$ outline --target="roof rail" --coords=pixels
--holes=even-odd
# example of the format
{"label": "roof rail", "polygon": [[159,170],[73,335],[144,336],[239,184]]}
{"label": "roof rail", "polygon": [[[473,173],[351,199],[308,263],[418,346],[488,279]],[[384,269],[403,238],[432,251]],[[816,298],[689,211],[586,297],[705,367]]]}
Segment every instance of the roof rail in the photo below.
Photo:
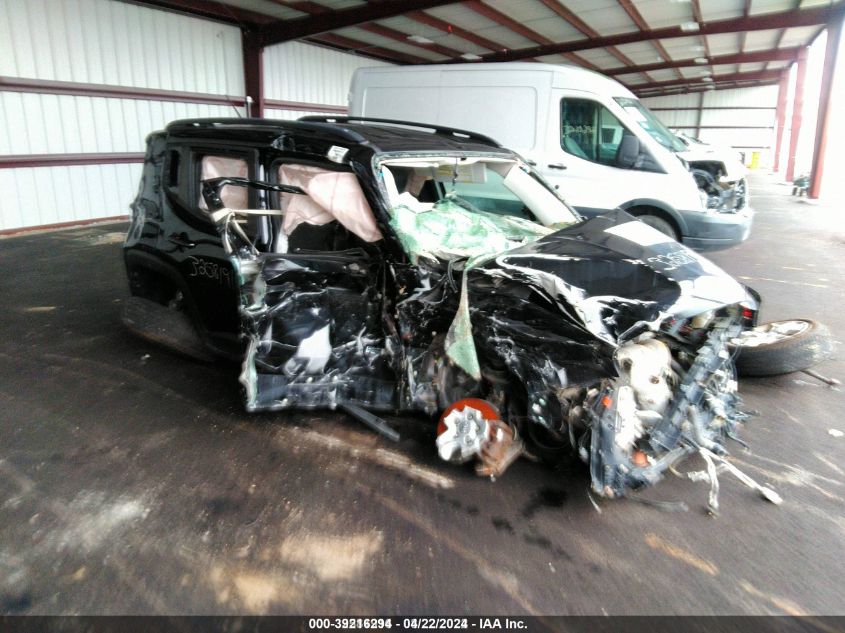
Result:
{"label": "roof rail", "polygon": [[337,123],[378,123],[432,130],[436,134],[444,136],[450,136],[477,141],[498,148],[502,147],[497,141],[485,135],[471,131],[432,124],[390,119],[362,117],[321,115],[302,116],[297,121],[312,122]]}
{"label": "roof rail", "polygon": [[[249,118],[199,118],[197,119],[181,119],[170,122],[166,127],[166,131],[199,129],[208,130],[247,128],[266,128],[271,130],[275,128],[283,128],[292,124],[296,125],[296,121],[277,119]],[[336,129],[335,133],[346,140],[352,142],[359,143],[365,140],[362,136],[353,130],[347,129]]]}

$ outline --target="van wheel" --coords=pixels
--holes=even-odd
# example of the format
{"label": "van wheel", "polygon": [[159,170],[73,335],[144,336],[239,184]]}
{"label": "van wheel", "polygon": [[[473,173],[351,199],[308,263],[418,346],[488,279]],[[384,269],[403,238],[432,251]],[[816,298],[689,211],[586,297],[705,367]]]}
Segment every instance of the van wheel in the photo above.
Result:
{"label": "van wheel", "polygon": [[740,376],[770,376],[788,373],[806,369],[830,357],[833,350],[833,341],[830,333],[824,325],[810,319],[795,319],[765,323],[745,331],[729,342],[729,349],[738,351],[735,363]]}
{"label": "van wheel", "polygon": [[647,225],[676,240],[679,237],[671,224],[658,216],[645,214],[647,215],[643,215],[637,216],[637,219]]}

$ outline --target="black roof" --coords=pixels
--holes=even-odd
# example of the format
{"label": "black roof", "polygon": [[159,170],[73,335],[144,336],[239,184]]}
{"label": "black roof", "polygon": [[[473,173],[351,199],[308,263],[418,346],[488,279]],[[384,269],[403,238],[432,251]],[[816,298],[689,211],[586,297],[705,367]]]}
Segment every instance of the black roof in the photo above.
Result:
{"label": "black roof", "polygon": [[300,138],[304,140],[316,138],[342,146],[366,145],[376,153],[410,151],[470,151],[512,156],[512,152],[501,147],[496,141],[480,134],[446,127],[399,121],[340,117],[305,117],[297,121],[250,118],[187,119],[171,122],[166,128],[166,133],[175,137],[232,141],[241,140],[249,143],[273,145],[282,137]]}

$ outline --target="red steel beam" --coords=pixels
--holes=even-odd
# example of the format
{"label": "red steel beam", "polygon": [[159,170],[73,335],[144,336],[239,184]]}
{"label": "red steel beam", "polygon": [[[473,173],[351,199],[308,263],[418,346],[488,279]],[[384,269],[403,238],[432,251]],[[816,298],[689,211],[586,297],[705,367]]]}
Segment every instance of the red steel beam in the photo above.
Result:
{"label": "red steel beam", "polygon": [[[0,77],[0,91],[99,97],[181,102],[186,103],[201,103],[240,106],[245,104],[244,99],[199,93],[187,93],[159,90],[127,88],[127,87],[27,79]],[[342,106],[314,103],[276,100],[264,98],[264,108],[284,109],[306,111],[320,111],[346,113],[347,108]],[[67,156],[90,156],[84,155],[68,154]],[[123,154],[107,155],[121,157]]]}
{"label": "red steel beam", "polygon": [[[744,52],[746,44],[747,38],[747,32],[742,32],[740,35],[738,50],[741,55]],[[746,18],[750,15],[751,3],[752,0],[745,0],[743,10],[743,17]]]}
{"label": "red steel beam", "polygon": [[[544,5],[584,35],[588,37],[596,37],[600,34],[580,18],[573,12],[559,3],[557,0],[540,0]],[[625,65],[632,66],[634,62],[615,47],[608,47],[606,51]],[[643,73],[647,80],[651,82],[651,78],[647,74]],[[566,53],[565,57],[573,53]],[[545,41],[540,43],[549,42],[543,38]],[[594,65],[592,69],[597,69]]]}
{"label": "red steel beam", "polygon": [[[429,45],[418,44],[408,40],[408,34],[399,31],[382,25],[374,24],[362,24],[358,27],[389,39],[420,48],[434,50],[451,58],[462,53],[435,44]],[[300,0],[286,5],[286,6],[311,15],[325,15],[333,11],[328,7],[309,0]],[[402,52],[397,51],[391,56],[377,55],[376,57],[390,61],[409,61]],[[362,51],[368,44],[355,40],[350,40],[358,43],[346,50]],[[325,34],[311,39],[319,42],[319,38],[331,35],[342,37],[335,34]],[[414,59],[423,62],[428,60],[414,56]],[[393,49],[380,48],[381,51],[389,52]],[[371,4],[379,4],[374,2]]]}
{"label": "red steel beam", "polygon": [[[781,45],[783,40],[786,33],[786,25],[785,27],[780,28],[776,42],[775,48],[779,48]],[[797,10],[801,5],[801,0],[792,0],[791,7],[793,10]],[[764,68],[764,70],[768,70],[768,63]],[[814,38],[808,41],[813,41]]]}
{"label": "red steel beam", "polygon": [[[242,36],[242,42],[244,73],[244,82],[245,92],[247,96],[246,103],[247,116],[259,118],[263,117],[265,106],[264,99],[263,49],[254,34],[244,32]],[[248,103],[251,97],[252,102]]]}
{"label": "red steel beam", "polygon": [[786,176],[787,182],[793,182],[795,175],[795,159],[802,120],[802,115],[804,96],[804,90],[808,51],[808,47],[805,47],[799,54],[797,62],[795,92],[793,97],[791,129]]}
{"label": "red steel beam", "polygon": [[[554,45],[553,41],[538,33],[490,6],[485,4],[479,0],[469,0],[463,4],[477,13],[521,35],[526,38],[542,45]],[[595,70],[600,70],[595,65],[571,53],[561,54],[574,63]],[[500,49],[505,53],[507,53],[507,49]]]}
{"label": "red steel beam", "polygon": [[348,108],[344,106],[317,103],[301,102],[283,100],[265,99],[264,103],[266,109],[275,109],[299,111],[312,112],[314,111],[341,114],[348,114]]}
{"label": "red steel beam", "polygon": [[483,56],[484,60],[489,62],[510,61],[532,57],[551,55],[653,40],[686,37],[693,35],[709,35],[805,26],[825,24],[842,16],[845,12],[845,2],[834,5],[817,6],[809,9],[797,10],[708,22],[696,32],[685,31],[679,26],[626,33],[603,37],[586,38],[572,42],[559,43],[494,53]]}
{"label": "red steel beam", "polygon": [[21,155],[0,155],[0,169],[65,166],[113,164],[136,163],[143,163],[145,155],[144,153],[81,153],[79,154],[43,154]]}
{"label": "red steel beam", "polygon": [[773,85],[777,85],[778,82],[773,80],[767,80],[765,81],[737,82],[728,82],[712,84],[702,84],[695,86],[683,86],[658,90],[651,92],[645,91],[641,91],[637,93],[641,98],[645,98],[670,95],[686,94],[690,94],[704,91],[732,89],[743,87],[755,87]]}
{"label": "red steel beam", "polygon": [[[699,3],[699,0],[691,0],[692,11],[695,22],[699,25],[699,32],[704,24],[704,22]],[[705,56],[709,59],[711,55],[709,44],[705,33],[700,34],[702,44],[704,48]],[[712,69],[712,63],[711,65],[711,71]]]}
{"label": "red steel beam", "polygon": [[829,25],[827,32],[827,38],[824,64],[822,72],[821,91],[818,111],[811,172],[811,180],[808,192],[808,198],[817,199],[820,194],[823,181],[823,172],[829,124],[832,89],[836,68],[836,64],[843,23],[841,19]]}
{"label": "red steel beam", "polygon": [[773,171],[777,172],[779,170],[780,156],[781,152],[788,98],[789,78],[789,73],[787,68],[783,72],[779,84],[778,96],[776,110],[776,136],[775,151],[773,165]]}
{"label": "red steel beam", "polygon": [[277,18],[270,15],[233,6],[210,0],[118,0],[126,3],[151,7],[170,12],[213,20],[252,29],[264,24],[269,24],[275,22]]}
{"label": "red steel beam", "polygon": [[487,39],[474,33],[440,19],[423,11],[413,11],[404,16],[437,29],[445,33],[454,35],[491,51],[502,51],[506,49],[500,44]]}
{"label": "red steel beam", "polygon": [[[779,80],[781,71],[777,70],[773,71],[761,71],[741,73],[736,73],[716,75],[711,76],[713,82],[730,82],[760,80],[758,81]],[[646,91],[650,89],[663,88],[677,86],[684,86],[697,85],[706,86],[709,82],[704,82],[699,78],[691,79],[673,80],[628,86],[631,91]]]}
{"label": "red steel beam", "polygon": [[363,41],[333,33],[325,33],[309,38],[312,42],[333,47],[345,51],[353,51],[365,55],[387,61],[400,62],[411,64],[421,64],[430,63],[430,60],[413,55],[374,45]]}
{"label": "red steel beam", "polygon": [[279,20],[271,24],[262,26],[260,30],[261,42],[265,46],[298,39],[338,29],[362,24],[403,14],[410,11],[427,9],[449,4],[453,4],[456,0],[387,0],[382,2],[350,7],[291,20]]}
{"label": "red steel beam", "polygon": [[485,4],[479,0],[468,0],[462,4],[481,15],[521,35],[527,39],[546,45],[553,44],[551,40],[535,32],[523,24],[504,14],[490,6]]}
{"label": "red steel beam", "polygon": [[[708,65],[737,64],[770,61],[794,61],[802,47],[766,50],[747,53],[709,57]],[[695,57],[663,63],[658,63],[629,67],[620,67],[602,70],[603,73],[611,76],[644,71],[659,70],[668,68],[701,67],[705,65],[696,63]]]}
{"label": "red steel beam", "polygon": [[418,43],[408,39],[409,35],[395,29],[379,24],[369,23],[360,25],[359,24],[358,28],[401,43],[441,54],[449,58],[456,58],[461,56],[463,52],[435,43],[428,44]]}
{"label": "red steel beam", "polygon": [[[640,13],[631,0],[619,0],[619,3],[626,12],[630,18],[641,31],[648,31],[650,27]],[[659,40],[653,40],[652,45],[665,62],[671,62],[672,59],[668,52]],[[674,67],[677,78],[683,78],[682,73]],[[661,66],[658,68],[669,67],[671,66]],[[646,71],[638,71],[641,72],[648,72]]]}
{"label": "red steel beam", "polygon": [[0,91],[114,98],[208,104],[244,106],[244,98],[221,95],[122,86],[21,78],[0,76]]}

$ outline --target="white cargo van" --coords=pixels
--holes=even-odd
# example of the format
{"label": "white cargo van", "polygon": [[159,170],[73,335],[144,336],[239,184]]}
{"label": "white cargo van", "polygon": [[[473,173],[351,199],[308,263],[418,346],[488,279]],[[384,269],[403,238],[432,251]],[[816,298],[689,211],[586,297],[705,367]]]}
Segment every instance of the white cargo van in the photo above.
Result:
{"label": "white cargo van", "polygon": [[699,189],[687,163],[676,154],[687,149],[625,86],[600,74],[573,66],[515,62],[495,64],[467,64],[361,68],[354,73],[349,96],[349,116],[405,120],[472,130],[492,137],[506,147],[517,151],[559,190],[569,203],[587,217],[620,207],[693,248],[707,251],[740,243],[749,236],[753,215],[744,185],[735,191],[719,191],[717,196]]}

